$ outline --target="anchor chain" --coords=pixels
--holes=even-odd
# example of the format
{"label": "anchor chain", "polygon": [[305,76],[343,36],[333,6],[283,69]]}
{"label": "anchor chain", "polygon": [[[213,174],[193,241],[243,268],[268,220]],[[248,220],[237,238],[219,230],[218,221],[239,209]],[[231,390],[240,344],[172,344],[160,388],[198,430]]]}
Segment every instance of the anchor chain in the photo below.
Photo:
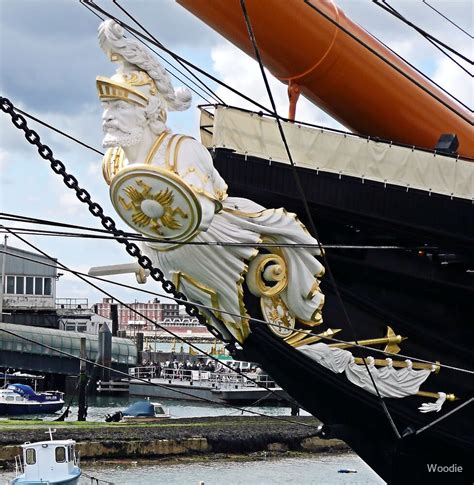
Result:
{"label": "anchor chain", "polygon": [[[152,278],[161,284],[164,290],[175,298],[186,302],[188,299],[182,292],[178,291],[172,281],[165,279],[163,271],[154,266],[150,258],[142,254],[138,245],[127,240],[125,236],[125,232],[116,228],[116,222],[109,216],[105,215],[102,207],[97,203],[93,201],[89,192],[85,189],[80,187],[77,179],[66,171],[66,165],[61,161],[54,158],[52,150],[48,145],[41,143],[40,137],[37,132],[29,128],[25,117],[15,111],[15,107],[8,98],[0,97],[0,105],[3,112],[9,115],[14,126],[23,131],[26,139],[30,144],[36,146],[39,154],[43,159],[49,162],[52,170],[63,178],[64,184],[70,189],[74,190],[77,198],[88,206],[89,212],[95,217],[99,218],[103,227],[114,235],[116,239],[120,244],[124,245],[127,252],[130,256],[135,257],[142,268],[149,271]],[[186,311],[189,315],[198,319],[199,323],[205,325],[215,334],[216,330],[208,325],[205,317],[201,314],[196,306],[188,302],[184,304]]]}

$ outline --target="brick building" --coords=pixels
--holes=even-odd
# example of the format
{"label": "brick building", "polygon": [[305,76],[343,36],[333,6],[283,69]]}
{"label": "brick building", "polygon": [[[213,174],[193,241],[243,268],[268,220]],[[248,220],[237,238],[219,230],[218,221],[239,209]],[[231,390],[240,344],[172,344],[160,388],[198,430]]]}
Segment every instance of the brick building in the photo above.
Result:
{"label": "brick building", "polygon": [[[135,330],[154,330],[155,327],[147,319],[161,323],[165,321],[170,322],[179,318],[179,305],[172,303],[162,303],[156,298],[145,303],[141,302],[127,303],[131,309],[117,303],[118,317],[118,322],[119,330],[128,330],[129,332]],[[114,302],[112,298],[104,298],[102,302],[94,305],[95,312],[103,317],[110,318],[111,314],[111,306]],[[133,309],[144,316],[136,314]]]}

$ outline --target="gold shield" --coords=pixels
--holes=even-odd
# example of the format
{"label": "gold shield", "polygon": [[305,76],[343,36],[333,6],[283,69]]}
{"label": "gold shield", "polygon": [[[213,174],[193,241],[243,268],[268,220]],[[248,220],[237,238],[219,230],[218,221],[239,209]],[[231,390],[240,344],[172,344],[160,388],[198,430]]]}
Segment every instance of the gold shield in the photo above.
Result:
{"label": "gold shield", "polygon": [[110,185],[110,197],[116,211],[128,226],[147,237],[155,238],[160,241],[172,243],[182,243],[194,237],[201,222],[202,214],[201,205],[191,187],[175,174],[169,171],[156,166],[139,164],[126,167],[119,171],[112,179]]}

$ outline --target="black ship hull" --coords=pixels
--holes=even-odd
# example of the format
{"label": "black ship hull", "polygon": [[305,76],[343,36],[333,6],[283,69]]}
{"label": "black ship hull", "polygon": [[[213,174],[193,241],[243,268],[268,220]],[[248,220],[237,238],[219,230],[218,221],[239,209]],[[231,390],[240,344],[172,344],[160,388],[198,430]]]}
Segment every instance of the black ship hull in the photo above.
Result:
{"label": "black ship hull", "polygon": [[474,471],[472,464],[473,438],[469,431],[472,420],[472,409],[468,406],[418,435],[414,433],[439,416],[426,416],[417,411],[422,399],[416,396],[399,399],[383,399],[401,437],[397,437],[377,397],[353,385],[342,375],[334,374],[275,337],[262,326],[254,326],[252,333],[245,343],[242,357],[260,363],[272,376],[303,408],[323,421],[321,437],[342,439],[376,472],[389,484],[430,483],[471,483]]}
{"label": "black ship hull", "polygon": [[[326,297],[321,328],[343,328],[338,337],[346,341],[383,337],[388,324],[407,339],[401,344],[400,354],[471,370],[474,366],[471,344],[473,340],[474,291],[473,276],[468,270],[474,266],[474,212],[470,201],[413,190],[305,169],[298,169],[321,242],[334,247],[326,250],[326,256],[352,325],[348,324],[341,304],[328,278],[323,278],[321,288]],[[470,459],[474,454],[474,439],[471,432],[473,413],[472,403],[419,434],[414,433],[472,397],[473,375],[446,368],[429,377],[422,389],[436,392],[454,393],[460,400],[445,404],[439,413],[420,413],[418,407],[428,399],[418,396],[384,400],[401,438],[397,437],[378,398],[350,383],[344,376],[332,373],[273,335],[266,329],[254,323],[251,334],[244,344],[243,358],[258,362],[302,407],[326,423],[326,435],[342,438],[378,473],[390,483],[419,483],[423,480],[457,483],[471,483],[473,477]],[[229,150],[215,149],[214,164],[229,184],[230,193],[249,198],[267,207],[283,207],[298,214],[302,222],[306,222],[300,196],[295,185],[291,167],[266,160],[241,156]],[[261,316],[257,302],[245,301],[252,314]],[[353,350],[353,355],[385,358],[382,354]],[[429,471],[436,465],[441,469],[460,467],[455,472]]]}

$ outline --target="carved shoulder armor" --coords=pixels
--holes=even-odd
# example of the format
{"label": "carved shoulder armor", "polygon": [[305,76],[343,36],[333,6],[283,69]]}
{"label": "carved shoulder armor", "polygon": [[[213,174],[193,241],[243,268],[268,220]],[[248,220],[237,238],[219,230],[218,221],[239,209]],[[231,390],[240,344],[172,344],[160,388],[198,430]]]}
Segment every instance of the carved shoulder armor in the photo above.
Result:
{"label": "carved shoulder armor", "polygon": [[103,158],[102,165],[102,170],[103,176],[107,184],[110,185],[112,178],[124,167],[125,159],[125,153],[121,147],[112,147],[107,150]]}

